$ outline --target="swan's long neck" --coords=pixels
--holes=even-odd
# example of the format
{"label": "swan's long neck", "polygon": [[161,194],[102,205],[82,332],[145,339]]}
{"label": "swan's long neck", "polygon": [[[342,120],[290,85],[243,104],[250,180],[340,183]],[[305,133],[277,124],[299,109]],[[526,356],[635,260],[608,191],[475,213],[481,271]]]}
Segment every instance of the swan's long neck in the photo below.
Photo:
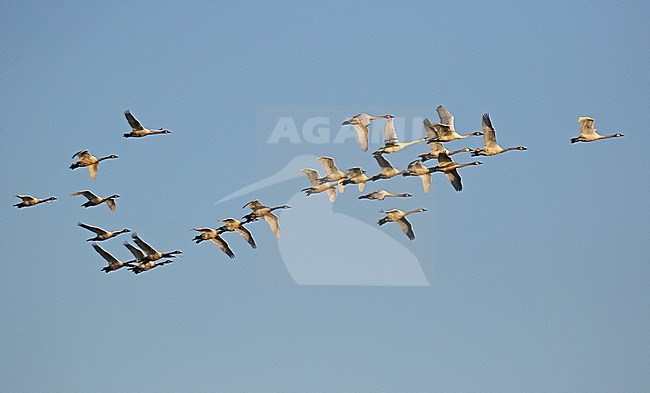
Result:
{"label": "swan's long neck", "polygon": [[426,141],[428,139],[425,137],[411,141],[402,143],[402,146],[405,147],[418,143]]}
{"label": "swan's long neck", "polygon": [[405,212],[404,215],[405,216],[415,213],[421,212],[425,211],[424,210],[420,208],[418,209],[407,211]]}
{"label": "swan's long neck", "polygon": [[601,137],[597,139],[606,139],[618,137],[623,135],[615,134],[614,134],[612,135],[601,136]]}
{"label": "swan's long neck", "polygon": [[103,161],[103,160],[115,158],[111,156],[105,156],[107,157],[102,157],[97,160],[97,162]]}
{"label": "swan's long neck", "polygon": [[291,207],[288,205],[281,205],[283,206],[279,206],[270,208],[270,211],[273,211],[279,209],[287,209]]}
{"label": "swan's long neck", "polygon": [[522,146],[514,146],[516,147],[511,147],[505,148],[501,151],[504,152],[515,150],[524,150],[520,148],[522,148]]}

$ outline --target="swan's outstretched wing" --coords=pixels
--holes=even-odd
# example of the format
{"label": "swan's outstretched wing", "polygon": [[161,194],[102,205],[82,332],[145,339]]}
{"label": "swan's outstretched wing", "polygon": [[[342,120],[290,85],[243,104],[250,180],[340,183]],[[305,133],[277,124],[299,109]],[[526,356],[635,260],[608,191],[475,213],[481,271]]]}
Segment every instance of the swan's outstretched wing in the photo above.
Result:
{"label": "swan's outstretched wing", "polygon": [[490,120],[489,113],[482,114],[482,129],[483,133],[484,147],[491,147],[493,148],[498,146],[497,143],[495,131]]}
{"label": "swan's outstretched wing", "polygon": [[114,199],[110,198],[106,200],[106,203],[109,208],[112,212],[116,211],[116,203]]}
{"label": "swan's outstretched wing", "polygon": [[335,187],[331,187],[327,189],[327,191],[329,199],[330,202],[334,203],[336,199],[336,189]]}
{"label": "swan's outstretched wing", "polygon": [[152,255],[158,253],[155,249],[141,239],[137,234],[138,233],[132,233],[131,236],[140,249],[144,251],[147,255]]}
{"label": "swan's outstretched wing", "polygon": [[451,158],[444,152],[440,152],[438,156],[438,162],[441,164],[447,163],[451,163],[453,162]]}
{"label": "swan's outstretched wing", "polygon": [[141,124],[131,113],[128,109],[124,112],[124,114],[129,124],[134,131],[143,130],[144,130],[144,128]]}
{"label": "swan's outstretched wing", "polygon": [[436,109],[441,123],[448,126],[453,131],[455,130],[454,125],[454,118],[448,110],[441,105],[439,105]]}
{"label": "swan's outstretched wing", "polygon": [[27,202],[34,201],[38,198],[31,197],[33,196],[25,195],[15,195],[15,197],[20,198],[23,202]]}
{"label": "swan's outstretched wing", "polygon": [[325,156],[322,156],[317,158],[317,159],[322,165],[324,169],[327,176],[334,174],[339,172],[339,170],[335,163],[333,158]]}
{"label": "swan's outstretched wing", "polygon": [[118,264],[121,262],[120,261],[108,252],[103,249],[98,245],[93,243],[92,245],[96,252],[98,252],[109,264],[110,265]]}
{"label": "swan's outstretched wing", "polygon": [[257,247],[253,237],[250,231],[242,226],[239,227],[234,230],[238,234],[242,237],[248,242],[251,247],[255,249]]}
{"label": "swan's outstretched wing", "polygon": [[347,171],[349,177],[353,178],[354,177],[361,176],[363,173],[360,167],[352,167],[354,168],[349,168]]}
{"label": "swan's outstretched wing", "polygon": [[594,128],[595,123],[594,119],[589,117],[579,117],[578,121],[581,123],[580,126],[580,135],[587,136],[591,136],[595,134],[596,130],[595,126]]}
{"label": "swan's outstretched wing", "polygon": [[227,255],[232,259],[236,257],[225,240],[218,236],[209,240],[216,245],[218,247]]}
{"label": "swan's outstretched wing", "polygon": [[259,209],[265,207],[258,199],[257,199],[247,203],[247,204],[242,207],[245,208],[247,207],[252,209],[253,210]]}
{"label": "swan's outstretched wing", "polygon": [[428,139],[435,139],[439,138],[438,131],[429,120],[430,119],[426,118],[423,121],[425,131]]}
{"label": "swan's outstretched wing", "polygon": [[461,178],[456,169],[452,169],[454,170],[445,173],[447,177],[456,191],[461,191],[462,189],[462,185]]}
{"label": "swan's outstretched wing", "polygon": [[396,221],[395,222],[399,225],[410,240],[414,240],[415,236],[410,223],[405,217],[402,217],[402,218]]}
{"label": "swan's outstretched wing", "polygon": [[304,168],[300,170],[302,173],[306,175],[310,183],[314,186],[317,186],[321,183],[317,180],[321,177],[318,171],[310,168]]}
{"label": "swan's outstretched wing", "polygon": [[408,164],[407,169],[407,170],[416,169],[424,169],[426,168],[419,159],[416,159]]}
{"label": "swan's outstretched wing", "polygon": [[281,236],[280,232],[279,217],[272,213],[267,214],[262,217],[266,221],[270,228],[272,232],[276,238],[280,238]]}
{"label": "swan's outstretched wing", "polygon": [[439,123],[431,123],[431,126],[436,129],[440,139],[441,138],[448,139],[453,137],[453,131],[454,133],[453,127],[450,126],[445,124]]}
{"label": "swan's outstretched wing", "polygon": [[97,199],[98,198],[95,194],[88,190],[83,190],[70,194],[70,196],[84,195],[82,196],[86,197],[89,200]]}
{"label": "swan's outstretched wing", "polygon": [[431,157],[432,155],[435,159],[441,152],[445,152],[445,148],[441,142],[432,142],[429,145]]}
{"label": "swan's outstretched wing", "polygon": [[136,261],[140,261],[146,258],[145,254],[139,249],[132,245],[126,241],[123,243],[136,259]]}
{"label": "swan's outstretched wing", "polygon": [[78,222],[78,226],[79,226],[86,229],[91,231],[99,235],[107,233],[108,232],[103,229],[98,227],[85,224],[81,222]]}
{"label": "swan's outstretched wing", "polygon": [[75,153],[72,157],[73,159],[76,157],[80,159],[80,160],[83,158],[90,158],[91,156],[88,150],[86,149],[85,149]]}
{"label": "swan's outstretched wing", "polygon": [[98,170],[98,163],[88,166],[89,175],[91,180],[94,180],[96,177]]}
{"label": "swan's outstretched wing", "polygon": [[200,227],[196,228],[192,228],[192,230],[204,233],[211,233],[215,231],[214,229],[207,227]]}
{"label": "swan's outstretched wing", "polygon": [[379,154],[375,154],[374,157],[378,163],[381,168],[382,172],[385,170],[390,169],[394,169],[390,163],[381,155]]}
{"label": "swan's outstretched wing", "polygon": [[354,126],[361,149],[364,152],[368,150],[368,146],[369,134],[368,126],[357,124],[354,125]]}
{"label": "swan's outstretched wing", "polygon": [[431,183],[432,179],[432,174],[430,173],[426,173],[428,174],[421,175],[419,176],[422,182],[423,188],[424,193],[428,193],[430,190]]}
{"label": "swan's outstretched wing", "polygon": [[397,134],[394,126],[394,122],[392,117],[390,117],[386,122],[384,128],[384,141],[385,145],[394,144],[398,143],[399,141],[397,137]]}

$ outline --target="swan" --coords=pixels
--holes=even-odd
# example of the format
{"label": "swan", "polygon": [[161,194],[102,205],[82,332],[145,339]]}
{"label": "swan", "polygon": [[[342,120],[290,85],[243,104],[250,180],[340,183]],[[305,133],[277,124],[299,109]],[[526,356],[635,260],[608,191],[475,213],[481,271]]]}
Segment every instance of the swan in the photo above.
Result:
{"label": "swan", "polygon": [[424,137],[408,142],[399,142],[396,131],[394,125],[393,117],[391,116],[387,121],[384,127],[384,146],[372,153],[375,154],[391,154],[401,150],[409,146],[413,145],[417,143],[426,141],[428,139]]}
{"label": "swan", "polygon": [[279,218],[272,212],[275,210],[292,208],[288,205],[284,205],[273,207],[268,207],[264,205],[257,199],[249,202],[242,207],[244,208],[248,207],[252,209],[252,212],[242,218],[247,222],[257,221],[260,217],[264,219],[270,227],[271,231],[277,239],[281,237],[280,231]]}
{"label": "swan", "polygon": [[172,263],[174,261],[170,260],[164,260],[166,261],[158,262],[150,261],[144,262],[136,266],[128,268],[135,274],[139,274],[145,271],[147,271],[157,267]]}
{"label": "swan", "polygon": [[32,206],[43,203],[51,203],[51,201],[57,200],[57,198],[53,196],[50,197],[42,200],[28,195],[15,195],[15,197],[19,198],[23,201],[21,203],[15,204],[12,206],[19,208],[29,207]]}
{"label": "swan", "polygon": [[86,208],[92,206],[96,206],[102,203],[106,203],[110,210],[114,212],[116,209],[116,204],[115,199],[120,197],[120,195],[114,194],[106,198],[100,197],[88,190],[84,190],[73,193],[69,195],[72,196],[82,195],[89,200],[85,203],[81,205]]}
{"label": "swan", "polygon": [[227,218],[218,220],[224,223],[224,225],[216,230],[221,233],[224,232],[235,232],[239,235],[246,240],[253,249],[257,248],[257,246],[252,235],[250,231],[244,227],[242,222],[233,218]]}
{"label": "swan", "polygon": [[423,187],[424,194],[430,192],[431,180],[432,176],[430,171],[427,167],[423,165],[419,159],[413,161],[409,164],[407,168],[402,174],[402,176],[416,176],[420,177]]}
{"label": "swan", "polygon": [[341,193],[345,192],[344,191],[344,186],[342,182],[347,179],[347,174],[339,170],[334,161],[332,157],[322,156],[315,159],[321,163],[327,175],[317,180],[322,183],[329,182],[337,182],[338,188]]}
{"label": "swan", "polygon": [[474,149],[470,156],[491,156],[514,150],[527,150],[525,146],[520,146],[504,148],[500,147],[497,143],[495,130],[490,120],[489,113],[485,113],[482,117],[482,125],[484,146],[481,148]]}
{"label": "swan", "polygon": [[441,123],[431,123],[431,126],[437,130],[438,134],[438,138],[431,138],[427,140],[427,143],[434,142],[447,142],[458,139],[464,139],[473,136],[479,136],[484,135],[480,132],[475,132],[462,135],[457,133],[454,126],[454,118],[448,110],[441,105],[436,108]]}
{"label": "swan", "polygon": [[392,115],[375,116],[366,114],[367,113],[362,113],[354,116],[350,119],[343,122],[342,125],[353,125],[357,134],[358,140],[362,151],[367,151],[368,147],[368,134],[369,132],[368,127],[371,121],[376,119],[385,118],[389,119],[393,117]]}
{"label": "swan", "polygon": [[345,174],[349,177],[341,183],[344,186],[348,184],[357,184],[360,192],[364,190],[366,182],[371,179],[366,175],[366,171],[361,169],[360,167],[354,167],[346,170]]}
{"label": "swan", "polygon": [[73,160],[76,156],[79,160],[70,165],[69,169],[73,170],[80,167],[88,167],[89,173],[91,180],[94,180],[96,176],[98,170],[98,166],[101,161],[108,159],[115,159],[119,157],[114,154],[107,156],[99,158],[93,156],[89,153],[87,149],[85,149],[76,153],[72,156]]}
{"label": "swan", "polygon": [[172,133],[168,130],[161,128],[158,130],[154,130],[148,129],[143,127],[139,121],[134,117],[128,109],[123,113],[132,129],[131,133],[125,133],[123,138],[131,138],[129,137],[137,138],[144,137],[149,135],[162,134],[168,134]]}
{"label": "swan", "polygon": [[128,229],[124,229],[117,231],[107,231],[99,227],[88,225],[78,221],[78,226],[93,232],[97,235],[93,238],[86,239],[89,241],[101,241],[109,239],[123,233],[132,232]]}
{"label": "swan", "polygon": [[307,196],[317,193],[327,192],[329,197],[330,202],[334,202],[336,198],[336,185],[328,183],[319,183],[320,175],[318,171],[310,168],[304,168],[299,171],[306,175],[308,179],[313,186],[308,188],[302,189],[301,191],[305,192]]}
{"label": "swan", "polygon": [[482,163],[478,161],[470,162],[472,163],[459,164],[451,160],[448,155],[444,153],[440,153],[438,159],[439,165],[428,169],[431,172],[441,172],[445,173],[447,177],[456,191],[462,191],[462,185],[461,178],[457,171],[458,168],[462,168],[467,166],[476,165],[481,165]]}
{"label": "swan", "polygon": [[382,189],[365,195],[359,196],[358,199],[380,200],[384,200],[387,197],[412,197],[412,195],[408,193],[392,193]]}
{"label": "swan", "polygon": [[395,222],[401,227],[403,231],[411,241],[415,239],[415,236],[410,223],[405,217],[411,214],[422,212],[426,212],[427,210],[423,208],[418,208],[418,209],[407,211],[406,212],[396,209],[384,210],[380,210],[380,212],[385,214],[386,216],[378,221],[378,225],[381,226],[388,222]]}
{"label": "swan", "polygon": [[193,240],[198,244],[205,240],[209,240],[214,244],[233,260],[236,257],[225,240],[219,236],[220,232],[217,230],[210,228],[202,227],[197,228],[192,228],[192,230],[200,232]]}
{"label": "swan", "polygon": [[370,178],[370,181],[375,181],[381,179],[388,179],[398,175],[402,173],[403,171],[395,169],[381,154],[373,154],[374,157],[378,163],[381,168],[381,173],[375,175]]}
{"label": "swan", "polygon": [[595,120],[590,117],[579,117],[578,120],[580,124],[580,135],[577,137],[571,138],[571,143],[582,142],[590,142],[603,139],[606,139],[625,136],[623,134],[617,133],[610,135],[601,135],[596,132],[597,128],[594,128]]}

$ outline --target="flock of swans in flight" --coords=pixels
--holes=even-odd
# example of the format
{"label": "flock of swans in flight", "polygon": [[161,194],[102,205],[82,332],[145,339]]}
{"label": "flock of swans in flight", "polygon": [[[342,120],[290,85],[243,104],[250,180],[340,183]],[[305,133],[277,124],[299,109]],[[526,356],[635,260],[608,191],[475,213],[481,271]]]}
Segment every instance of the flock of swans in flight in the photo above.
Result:
{"label": "flock of swans in flight", "polygon": [[[362,152],[368,151],[369,127],[372,120],[385,119],[384,132],[384,145],[372,153],[380,168],[380,173],[369,177],[361,167],[352,167],[343,172],[339,170],[333,158],[325,156],[317,157],[327,175],[321,177],[317,169],[307,168],[300,169],[312,186],[301,190],[308,195],[327,192],[330,202],[335,202],[337,189],[342,193],[346,185],[356,184],[360,193],[364,190],[366,183],[398,176],[415,176],[420,177],[425,194],[430,190],[432,173],[439,172],[444,173],[456,191],[462,191],[462,181],[457,169],[483,164],[478,161],[459,164],[451,159],[452,155],[467,152],[474,156],[492,156],[515,150],[528,150],[523,146],[503,148],[498,145],[495,131],[488,113],[482,115],[482,131],[463,134],[457,133],[454,126],[454,118],[448,110],[441,105],[436,108],[440,122],[423,121],[427,136],[408,142],[399,142],[391,115],[372,116],[362,112],[341,124],[354,126]],[[86,240],[95,242],[104,241],[130,231],[135,246],[127,241],[123,243],[133,256],[133,260],[121,261],[94,242],[92,246],[108,264],[101,270],[107,273],[125,267],[137,274],[171,263],[173,258],[179,258],[183,251],[177,250],[164,253],[156,250],[129,229],[110,231],[80,222],[79,226],[94,233],[94,237]],[[219,219],[224,224],[217,228],[199,227],[191,229],[199,233],[192,239],[198,244],[208,239],[230,258],[235,258],[233,251],[221,235],[227,232],[234,232],[243,238],[253,249],[257,248],[254,238],[245,225],[261,219],[265,220],[276,238],[280,238],[279,218],[272,211],[291,208],[287,205],[272,207],[265,206],[257,199],[246,203],[242,208],[250,208],[251,212],[239,220],[232,218]],[[384,156],[393,154],[418,143],[428,143],[430,151],[420,155],[403,170],[395,169]],[[385,216],[378,221],[379,226],[392,221],[398,224],[409,239],[414,241],[415,237],[411,224],[405,217],[411,214],[425,212],[424,207],[404,212],[398,209],[380,210]],[[101,161],[119,158],[114,154],[98,158],[90,154],[88,150],[81,150],[71,157],[78,160],[70,165],[71,170],[87,166],[91,180],[95,179]],[[579,117],[580,129],[579,136],[570,139],[571,143],[594,141],[624,136],[621,134],[599,135],[594,127],[594,119],[590,117]],[[124,138],[140,138],[152,135],[172,133],[165,129],[154,130],[145,128],[127,109],[124,114],[132,130],[124,134]],[[86,208],[105,203],[112,212],[116,210],[116,199],[120,197],[116,194],[105,197],[98,196],[89,190],[83,190],[70,194],[74,196],[81,195],[88,200],[81,205]],[[468,138],[474,136],[483,136],[483,147],[475,149],[466,148],[450,151],[445,148],[443,143]],[[358,197],[358,199],[383,200],[388,197],[412,197],[410,193],[394,193],[381,189]],[[23,201],[12,206],[19,208],[29,207],[54,201],[56,197],[40,199],[27,195],[15,195]],[[438,165],[428,167],[423,164],[430,159],[437,159]]]}

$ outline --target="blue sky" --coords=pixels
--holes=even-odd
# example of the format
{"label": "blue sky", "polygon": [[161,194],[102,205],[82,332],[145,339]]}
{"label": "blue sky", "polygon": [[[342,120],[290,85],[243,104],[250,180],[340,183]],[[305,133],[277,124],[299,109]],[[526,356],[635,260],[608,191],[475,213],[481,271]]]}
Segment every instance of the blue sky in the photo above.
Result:
{"label": "blue sky", "polygon": [[[0,341],[0,391],[156,391],[545,391],[647,391],[650,357],[650,275],[648,237],[649,161],[646,154],[649,62],[647,28],[650,6],[645,2],[514,2],[306,4],[300,3],[127,2],[42,4],[6,1],[0,19],[0,101],[2,105],[0,153],[4,266],[0,281],[3,335]],[[410,127],[414,118],[434,117],[439,103],[453,111],[458,130],[475,131],[484,112],[490,112],[501,146],[526,145],[530,150],[481,159],[484,165],[463,170],[464,191],[456,193],[442,175],[434,176],[431,193],[423,195],[418,179],[384,180],[366,188],[411,192],[413,199],[372,203],[355,199],[359,191],[349,186],[332,207],[322,194],[293,200],[308,183],[300,173],[246,195],[216,203],[229,194],[281,172],[293,159],[330,155],[344,168],[359,165],[371,172],[379,170],[369,153],[361,153],[356,142],[324,143],[266,143],[279,118],[292,117],[300,131],[308,118],[323,117],[332,136],[341,132],[340,121],[360,112],[394,114]],[[102,263],[77,220],[110,229],[130,228],[160,250],[183,249],[184,257],[176,263],[137,276],[125,271],[102,274]],[[297,206],[281,213],[284,235],[278,242],[263,222],[250,225],[259,247],[254,251],[234,235],[227,238],[237,257],[233,262],[210,244],[192,244],[192,226],[217,226],[215,219],[245,215],[242,205],[255,197],[272,206],[296,200]],[[357,274],[358,282],[379,271],[404,274],[398,263],[421,272],[429,286],[375,285],[298,285],[291,266],[327,267],[328,260],[347,277]],[[380,207],[406,209],[425,207],[430,211],[411,217],[417,239],[410,243],[395,224],[376,229]],[[83,169],[69,171],[71,154],[85,148],[99,156],[117,153],[121,158],[102,163],[93,183]],[[624,138],[571,146],[581,115],[594,116],[599,133],[625,133]],[[129,128],[121,112],[128,108],[148,127],[172,129],[172,135],[134,140],[121,138]],[[67,195],[88,188],[102,195],[121,194],[115,214],[102,206],[83,210],[83,199]],[[16,210],[14,194],[60,197],[54,204]],[[400,169],[427,148],[418,145],[388,157]],[[100,244],[119,258],[127,258],[123,235]],[[452,148],[480,146],[479,137],[448,145]],[[423,130],[397,128],[406,140]],[[474,159],[458,154],[459,163]]]}

